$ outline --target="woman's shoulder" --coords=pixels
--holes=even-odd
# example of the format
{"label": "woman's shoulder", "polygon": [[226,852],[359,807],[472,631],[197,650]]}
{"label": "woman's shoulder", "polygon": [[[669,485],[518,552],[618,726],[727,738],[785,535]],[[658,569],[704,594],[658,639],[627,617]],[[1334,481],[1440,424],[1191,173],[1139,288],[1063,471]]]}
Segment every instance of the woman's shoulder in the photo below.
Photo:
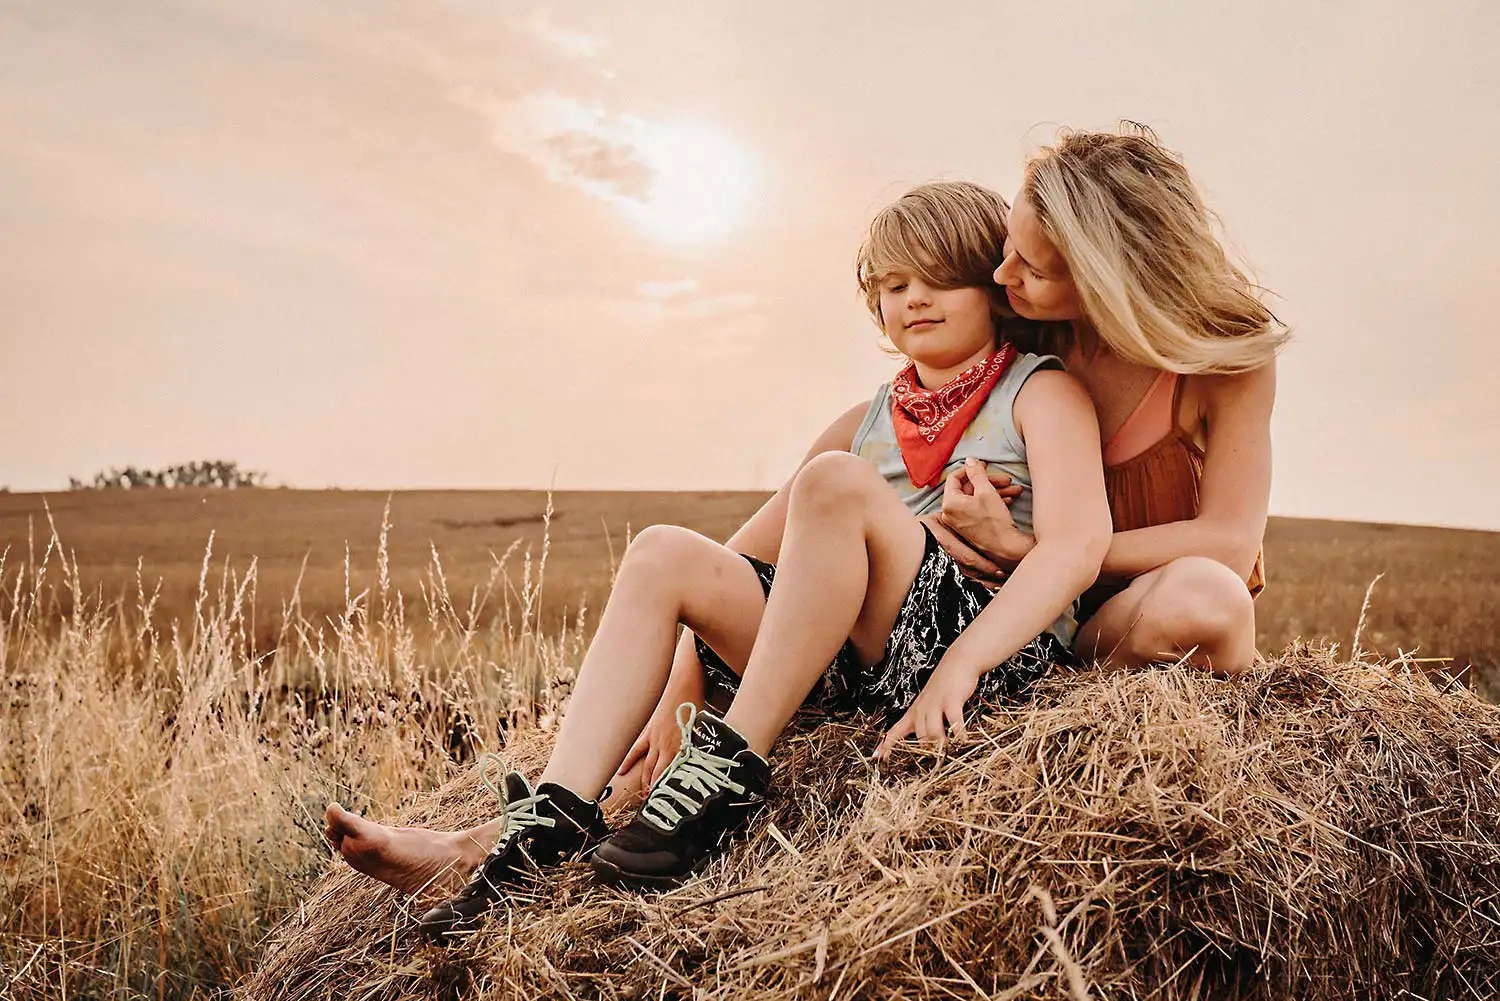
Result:
{"label": "woman's shoulder", "polygon": [[1248,408],[1264,409],[1268,415],[1275,398],[1276,382],[1276,363],[1274,359],[1261,366],[1241,372],[1218,374],[1212,373],[1181,376],[1182,386],[1180,392],[1183,401],[1178,414],[1196,412],[1201,420],[1206,421],[1226,409],[1239,410]]}

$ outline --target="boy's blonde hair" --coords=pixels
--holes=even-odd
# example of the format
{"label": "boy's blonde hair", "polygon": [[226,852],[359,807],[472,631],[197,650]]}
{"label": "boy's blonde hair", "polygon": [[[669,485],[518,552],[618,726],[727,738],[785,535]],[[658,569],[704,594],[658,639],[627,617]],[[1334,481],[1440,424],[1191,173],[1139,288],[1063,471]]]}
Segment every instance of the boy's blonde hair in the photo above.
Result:
{"label": "boy's blonde hair", "polygon": [[1044,148],[1027,163],[1021,192],[1070,269],[1084,314],[1107,348],[1132,362],[1181,373],[1233,373],[1261,367],[1286,342],[1287,330],[1258,298],[1256,288],[1229,259],[1214,233],[1210,216],[1181,161],[1146,126],[1124,122],[1117,133],[1065,131],[1054,146]]}
{"label": "boy's blonde hair", "polygon": [[997,343],[1021,339],[1017,346],[1033,350],[1042,326],[1018,319],[1007,304],[1003,290],[992,277],[1002,259],[1010,205],[998,193],[971,182],[935,182],[914,188],[880,211],[872,220],[855,258],[856,280],[876,325],[883,328],[880,306],[880,284],[884,277],[894,272],[907,272],[938,288],[978,287],[987,291],[995,324]]}

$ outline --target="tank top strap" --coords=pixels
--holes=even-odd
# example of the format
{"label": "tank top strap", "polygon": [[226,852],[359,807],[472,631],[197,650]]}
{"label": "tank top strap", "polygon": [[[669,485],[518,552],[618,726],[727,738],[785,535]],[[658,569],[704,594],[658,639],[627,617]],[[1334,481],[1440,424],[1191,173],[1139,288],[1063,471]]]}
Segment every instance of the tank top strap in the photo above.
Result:
{"label": "tank top strap", "polygon": [[1107,466],[1119,464],[1144,452],[1162,439],[1171,435],[1177,424],[1182,378],[1175,373],[1163,371],[1158,374],[1135,407],[1103,448],[1103,459]]}
{"label": "tank top strap", "polygon": [[1169,373],[1172,377],[1173,386],[1171,402],[1170,426],[1174,431],[1180,428],[1181,401],[1186,381],[1185,377],[1179,373]]}

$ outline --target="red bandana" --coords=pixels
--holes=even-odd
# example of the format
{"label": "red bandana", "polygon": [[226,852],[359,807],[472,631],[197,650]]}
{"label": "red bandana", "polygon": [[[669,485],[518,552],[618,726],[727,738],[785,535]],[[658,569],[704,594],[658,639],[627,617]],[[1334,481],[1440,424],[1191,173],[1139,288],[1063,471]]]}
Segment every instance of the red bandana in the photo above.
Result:
{"label": "red bandana", "polygon": [[919,387],[914,363],[908,363],[891,382],[892,416],[897,440],[911,481],[917,486],[936,486],[941,482],[942,472],[962,435],[1016,355],[1015,347],[1008,343],[986,361],[975,364],[939,389],[929,390]]}

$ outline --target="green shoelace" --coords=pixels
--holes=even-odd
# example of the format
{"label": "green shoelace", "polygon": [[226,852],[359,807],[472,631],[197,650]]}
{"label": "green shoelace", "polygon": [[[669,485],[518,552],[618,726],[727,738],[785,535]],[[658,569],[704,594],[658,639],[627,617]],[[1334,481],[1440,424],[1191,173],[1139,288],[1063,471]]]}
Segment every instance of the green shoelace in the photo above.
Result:
{"label": "green shoelace", "polygon": [[707,799],[722,789],[744,794],[746,787],[729,779],[729,772],[737,764],[734,760],[714,755],[692,744],[692,733],[698,710],[694,703],[683,703],[677,708],[676,717],[682,736],[681,747],[653,788],[641,810],[643,816],[665,830],[674,829],[683,819],[701,810]]}
{"label": "green shoelace", "polygon": [[[480,779],[483,785],[496,796],[500,812],[505,821],[504,827],[490,855],[502,853],[515,835],[528,828],[536,826],[553,827],[557,824],[555,819],[541,816],[535,812],[537,807],[549,798],[546,794],[536,794],[512,801],[508,800],[504,782],[505,768],[503,760],[499,755],[487,753],[482,756],[480,764]],[[499,776],[499,781],[492,777],[491,768],[492,764]]]}

